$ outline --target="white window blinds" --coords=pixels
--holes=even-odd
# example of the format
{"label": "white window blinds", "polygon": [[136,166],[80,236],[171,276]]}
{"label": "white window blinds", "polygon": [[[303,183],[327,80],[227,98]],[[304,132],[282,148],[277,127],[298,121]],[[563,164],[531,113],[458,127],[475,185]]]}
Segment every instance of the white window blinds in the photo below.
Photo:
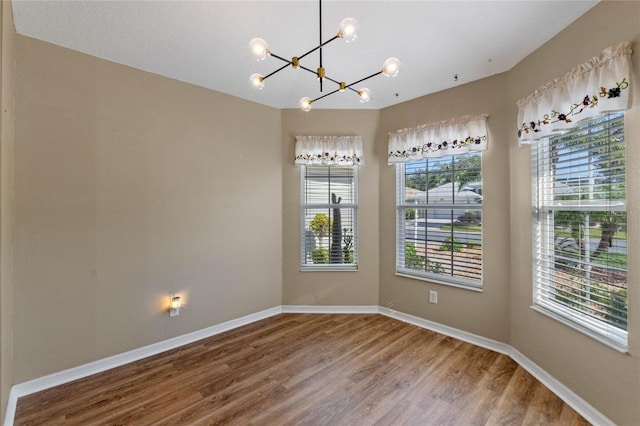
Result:
{"label": "white window blinds", "polygon": [[418,160],[396,165],[396,209],[396,270],[399,274],[462,287],[482,288],[482,193],[481,152],[471,152],[466,154]]}
{"label": "white window blinds", "polygon": [[358,166],[364,165],[362,140],[360,136],[298,136],[296,140],[295,155],[295,165],[301,165],[301,270],[322,271],[357,270],[358,255],[357,242],[357,188]]}
{"label": "white window blinds", "polygon": [[624,42],[606,49],[597,56],[573,69],[562,77],[554,80],[518,102],[518,136],[520,145],[532,143],[532,172],[534,263],[534,308],[616,349],[625,350],[627,346],[627,285],[626,196],[624,122],[624,111],[630,107],[630,42]]}
{"label": "white window blinds", "polygon": [[339,167],[335,166],[303,166],[301,179],[301,216],[301,264],[302,270],[357,270],[357,168],[352,166]]}
{"label": "white window blinds", "polygon": [[532,148],[532,164],[536,217],[534,229],[536,250],[535,283],[536,305],[561,318],[565,322],[584,331],[596,338],[621,349],[626,348],[627,310],[627,230],[624,125],[624,113],[618,113],[587,122],[558,137],[537,142]]}

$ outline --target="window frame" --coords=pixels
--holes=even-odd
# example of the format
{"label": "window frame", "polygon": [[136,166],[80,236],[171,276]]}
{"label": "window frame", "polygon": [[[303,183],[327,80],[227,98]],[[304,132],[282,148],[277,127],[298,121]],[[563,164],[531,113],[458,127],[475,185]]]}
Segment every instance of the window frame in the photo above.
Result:
{"label": "window frame", "polygon": [[[551,296],[557,289],[557,281],[549,282],[541,277],[551,275],[550,271],[555,272],[555,264],[546,266],[542,259],[550,247],[555,247],[555,238],[547,234],[550,227],[555,227],[553,212],[576,211],[601,211],[605,212],[622,211],[627,212],[627,200],[626,181],[624,203],[622,207],[614,202],[618,199],[606,198],[607,208],[587,204],[581,207],[571,206],[568,202],[565,210],[558,206],[556,200],[544,201],[556,193],[550,190],[556,182],[552,176],[552,162],[547,159],[551,156],[552,145],[559,136],[539,140],[531,148],[532,200],[532,246],[533,262],[532,275],[533,309],[618,351],[625,353],[628,349],[628,331],[593,317],[586,312],[571,308],[553,300]],[[579,124],[564,134],[569,134],[584,125],[591,126],[596,121],[615,114],[607,114],[603,116],[591,118],[587,121]],[[626,159],[625,118],[622,112],[622,142],[624,146]],[[543,168],[540,161],[550,166]],[[628,266],[626,286],[628,291]],[[597,281],[589,280],[588,286]],[[589,187],[595,187],[597,183],[592,183]],[[597,265],[589,261],[588,266]],[[628,312],[628,292],[627,294],[627,314]],[[546,156],[543,161],[540,156]],[[629,224],[627,218],[624,224]],[[624,167],[626,175],[626,161]]]}
{"label": "window frame", "polygon": [[[354,165],[342,166],[344,165],[300,165],[300,268],[301,272],[310,271],[358,271],[358,192],[358,166]],[[329,211],[335,207],[352,210],[352,224],[353,263],[344,263],[340,264],[334,263],[321,264],[307,263],[307,240],[306,211],[312,209],[325,209]],[[306,188],[307,170],[310,168],[343,169],[349,169],[352,171],[353,199],[353,203],[342,203],[338,204],[326,203],[306,203]],[[328,214],[330,219],[332,214]]]}
{"label": "window frame", "polygon": [[[482,151],[473,151],[469,153],[432,158],[425,158],[414,161],[396,163],[396,261],[396,275],[474,291],[482,292],[484,279],[484,260],[482,254],[479,268],[480,280],[454,276],[440,273],[407,268],[405,260],[407,239],[406,232],[406,211],[410,209],[424,211],[428,210],[451,211],[451,224],[455,221],[453,210],[478,210],[483,218],[483,203],[476,204],[462,203],[418,203],[414,204],[406,202],[405,197],[406,175],[406,165],[418,162],[425,163],[429,160],[440,160],[449,157],[453,165],[456,157],[468,155],[478,155],[480,159],[480,183],[482,183]],[[480,235],[480,246],[484,245],[484,233],[481,228]],[[423,241],[429,241],[425,234]],[[454,231],[452,225],[451,230],[452,236]],[[452,244],[451,252],[455,251]],[[455,264],[452,260],[452,269]],[[429,259],[425,256],[425,262]]]}

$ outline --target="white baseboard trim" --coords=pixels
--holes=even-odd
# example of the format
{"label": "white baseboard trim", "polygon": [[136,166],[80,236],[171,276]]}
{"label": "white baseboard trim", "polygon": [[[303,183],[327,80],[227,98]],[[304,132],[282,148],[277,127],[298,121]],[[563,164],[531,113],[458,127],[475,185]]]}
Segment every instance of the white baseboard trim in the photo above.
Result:
{"label": "white baseboard trim", "polygon": [[437,323],[425,319],[389,309],[384,307],[378,307],[381,314],[433,331],[509,356],[518,364],[548,388],[568,405],[595,426],[616,426],[613,422],[544,370],[510,345]]}
{"label": "white baseboard trim", "polygon": [[548,388],[555,394],[593,425],[602,426],[615,426],[615,423],[598,411],[587,402],[540,367],[521,353],[515,348],[511,347],[511,352],[509,355],[512,359]]}
{"label": "white baseboard trim", "polygon": [[379,313],[379,307],[376,305],[352,306],[324,306],[302,305],[282,305],[282,313],[302,313],[325,314],[375,314]]}
{"label": "white baseboard trim", "polygon": [[13,426],[18,398],[52,387],[66,383],[172,349],[282,313],[307,313],[330,314],[334,313],[367,314],[377,313],[433,331],[509,356],[594,426],[614,426],[614,423],[584,400],[510,345],[411,315],[379,306],[322,306],[300,305],[282,305],[180,336],[67,370],[15,385],[11,388],[5,417],[4,426]]}
{"label": "white baseboard trim", "polygon": [[501,342],[490,339],[441,324],[408,314],[396,311],[383,307],[379,307],[379,312],[383,315],[433,331],[485,348],[497,352],[510,356],[511,346]]}
{"label": "white baseboard trim", "polygon": [[15,386],[12,386],[9,395],[6,409],[4,422],[4,426],[13,426],[16,411],[18,396],[15,390]]}
{"label": "white baseboard trim", "polygon": [[16,408],[18,398],[43,390],[95,374],[154,355],[209,337],[282,313],[282,306],[278,306],[189,333],[96,361],[12,386],[10,393],[5,417],[4,426],[13,426]]}

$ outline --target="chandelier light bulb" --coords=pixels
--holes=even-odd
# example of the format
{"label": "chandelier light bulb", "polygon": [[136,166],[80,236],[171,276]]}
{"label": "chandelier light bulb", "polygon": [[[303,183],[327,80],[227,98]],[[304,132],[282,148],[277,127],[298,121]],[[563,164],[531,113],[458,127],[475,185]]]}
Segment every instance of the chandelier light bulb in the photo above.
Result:
{"label": "chandelier light bulb", "polygon": [[399,73],[401,64],[399,60],[396,58],[392,57],[390,58],[389,58],[384,62],[382,72],[385,76],[390,77],[394,77]]}
{"label": "chandelier light bulb", "polygon": [[253,55],[258,61],[263,60],[267,57],[270,52],[269,51],[266,41],[260,38],[254,38],[249,42],[250,49]]}
{"label": "chandelier light bulb", "polygon": [[353,41],[357,38],[358,32],[358,23],[356,19],[350,18],[346,18],[341,21],[338,36],[348,43]]}
{"label": "chandelier light bulb", "polygon": [[250,81],[252,85],[256,88],[260,90],[264,87],[264,77],[257,73],[255,73],[250,76]]}
{"label": "chandelier light bulb", "polygon": [[303,97],[300,101],[299,105],[301,110],[305,112],[310,110],[312,106],[312,101],[311,99],[307,97]]}
{"label": "chandelier light bulb", "polygon": [[363,88],[357,92],[361,103],[365,103],[369,101],[371,98],[371,93],[370,89],[366,88]]}

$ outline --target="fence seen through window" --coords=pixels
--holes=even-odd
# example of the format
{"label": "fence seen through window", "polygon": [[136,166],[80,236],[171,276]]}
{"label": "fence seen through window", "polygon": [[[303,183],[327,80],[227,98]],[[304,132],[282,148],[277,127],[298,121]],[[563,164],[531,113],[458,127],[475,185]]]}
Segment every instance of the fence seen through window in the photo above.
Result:
{"label": "fence seen through window", "polygon": [[399,273],[465,286],[482,287],[482,191],[481,152],[473,152],[467,154],[425,159],[397,165],[397,229],[396,268]]}

